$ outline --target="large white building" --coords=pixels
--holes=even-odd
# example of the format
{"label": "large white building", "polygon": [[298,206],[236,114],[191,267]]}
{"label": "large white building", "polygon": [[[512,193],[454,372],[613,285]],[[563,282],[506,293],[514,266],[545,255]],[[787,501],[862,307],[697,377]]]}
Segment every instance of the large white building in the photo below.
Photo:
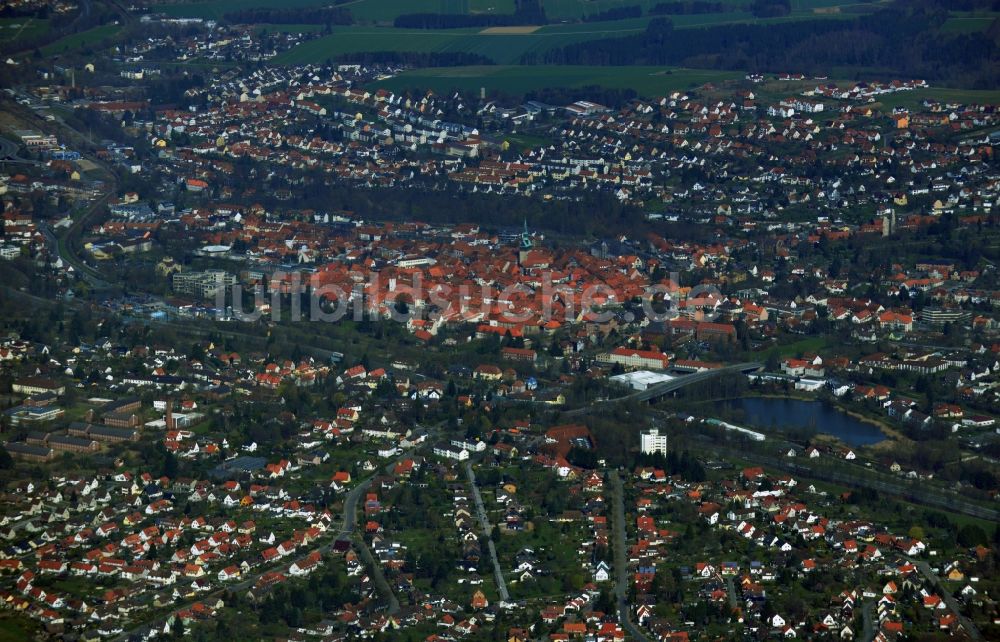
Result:
{"label": "large white building", "polygon": [[455,447],[446,443],[442,443],[434,446],[433,453],[438,456],[459,461],[464,461],[469,459],[469,451],[464,448]]}
{"label": "large white building", "polygon": [[668,441],[667,435],[659,433],[658,429],[654,428],[640,432],[641,443],[640,445],[642,454],[651,454],[660,453],[666,455],[667,451]]}
{"label": "large white building", "polygon": [[628,386],[635,390],[643,391],[656,384],[667,382],[675,378],[671,375],[645,370],[639,370],[609,377],[613,382]]}

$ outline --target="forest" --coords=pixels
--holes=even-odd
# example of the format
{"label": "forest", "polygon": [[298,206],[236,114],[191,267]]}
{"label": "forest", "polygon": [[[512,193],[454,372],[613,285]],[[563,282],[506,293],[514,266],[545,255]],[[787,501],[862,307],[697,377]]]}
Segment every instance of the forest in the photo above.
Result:
{"label": "forest", "polygon": [[659,3],[650,8],[648,12],[651,15],[690,15],[712,13],[721,13],[726,11],[726,7],[720,2],[712,2],[704,0],[687,0],[681,1],[664,2]]}
{"label": "forest", "polygon": [[588,15],[583,18],[583,22],[596,22],[620,20],[636,18],[641,17],[642,13],[641,7],[637,5],[632,6],[618,7]]}
{"label": "forest", "polygon": [[942,0],[897,1],[874,13],[844,20],[821,19],[769,24],[731,24],[698,29],[676,29],[669,18],[655,18],[641,34],[568,45],[541,53],[526,53],[521,62],[525,64],[614,65],[676,65],[688,67],[758,71],[782,71],[825,74],[833,67],[850,67],[860,70],[875,70],[905,77],[948,82],[949,87],[990,88],[1000,85],[1000,53],[996,34],[990,31],[969,33],[945,33],[939,27],[947,20],[950,4]]}
{"label": "forest", "polygon": [[258,7],[241,9],[224,14],[224,18],[230,23],[243,24],[306,24],[349,25],[354,23],[351,12],[347,9],[330,7],[316,8],[301,7],[297,8],[281,8]]}

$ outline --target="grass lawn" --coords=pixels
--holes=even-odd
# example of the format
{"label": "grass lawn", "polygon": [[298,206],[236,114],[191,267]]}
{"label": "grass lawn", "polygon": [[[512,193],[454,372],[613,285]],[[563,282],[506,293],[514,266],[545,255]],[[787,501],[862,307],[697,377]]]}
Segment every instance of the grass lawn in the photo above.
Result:
{"label": "grass lawn", "polygon": [[21,39],[30,39],[44,34],[50,27],[48,19],[41,19],[26,17],[22,18],[6,18],[0,19],[0,46],[6,46]]}
{"label": "grass lawn", "polygon": [[1000,104],[1000,90],[974,90],[954,89],[942,87],[932,87],[927,89],[921,89],[893,94],[880,98],[879,102],[886,108],[907,107],[914,109],[919,108],[922,101],[928,99],[949,103],[953,102],[965,104],[975,103],[980,104]]}
{"label": "grass lawn", "polygon": [[549,145],[552,141],[549,139],[528,134],[516,134],[506,136],[504,140],[508,141],[513,149],[532,148],[536,148]]}
{"label": "grass lawn", "polygon": [[495,91],[517,94],[549,87],[565,87],[570,88],[597,85],[614,88],[631,88],[645,96],[662,95],[672,90],[685,89],[707,83],[739,78],[742,74],[735,72],[707,70],[673,69],[662,67],[606,67],[541,65],[543,66],[474,66],[410,70],[378,84],[394,91],[410,88],[432,89],[439,92],[446,92],[455,89],[475,91],[482,87]]}
{"label": "grass lawn", "polygon": [[982,11],[970,11],[966,12],[958,11],[950,12],[950,18],[941,25],[941,31],[949,33],[970,33],[987,30],[993,22],[1000,18],[1000,12]]}
{"label": "grass lawn", "polygon": [[41,48],[42,55],[49,56],[62,54],[89,46],[92,47],[98,44],[102,39],[113,37],[121,28],[118,24],[107,24],[67,36]]}
{"label": "grass lawn", "polygon": [[0,616],[0,642],[22,642],[25,640],[33,639],[37,626],[30,620],[26,617],[17,616],[5,611]]}
{"label": "grass lawn", "polygon": [[794,356],[799,353],[816,353],[822,350],[826,344],[826,339],[822,337],[812,337],[787,344],[774,346],[760,353],[749,353],[749,357],[762,361],[766,360],[772,353],[776,354],[779,358],[782,357]]}

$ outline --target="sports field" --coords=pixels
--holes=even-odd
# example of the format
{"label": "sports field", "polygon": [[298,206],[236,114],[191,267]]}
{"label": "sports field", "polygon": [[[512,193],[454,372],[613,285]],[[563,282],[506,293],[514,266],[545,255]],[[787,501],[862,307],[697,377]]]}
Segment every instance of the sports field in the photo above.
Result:
{"label": "sports field", "polygon": [[513,94],[554,87],[573,88],[596,85],[609,88],[633,89],[641,96],[660,96],[672,91],[743,77],[739,72],[638,66],[628,67],[555,66],[550,65],[530,66],[473,66],[410,70],[392,78],[381,81],[377,85],[396,91],[415,88],[435,90],[440,93],[455,90],[477,91],[481,88]]}

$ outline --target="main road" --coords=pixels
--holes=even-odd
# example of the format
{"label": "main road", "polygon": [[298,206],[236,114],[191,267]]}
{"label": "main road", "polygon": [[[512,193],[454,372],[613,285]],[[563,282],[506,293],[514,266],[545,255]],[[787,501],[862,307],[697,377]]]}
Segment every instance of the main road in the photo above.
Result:
{"label": "main road", "polygon": [[0,136],[0,163],[13,163],[18,164],[41,165],[40,162],[22,158],[18,156],[19,146],[18,144]]}

